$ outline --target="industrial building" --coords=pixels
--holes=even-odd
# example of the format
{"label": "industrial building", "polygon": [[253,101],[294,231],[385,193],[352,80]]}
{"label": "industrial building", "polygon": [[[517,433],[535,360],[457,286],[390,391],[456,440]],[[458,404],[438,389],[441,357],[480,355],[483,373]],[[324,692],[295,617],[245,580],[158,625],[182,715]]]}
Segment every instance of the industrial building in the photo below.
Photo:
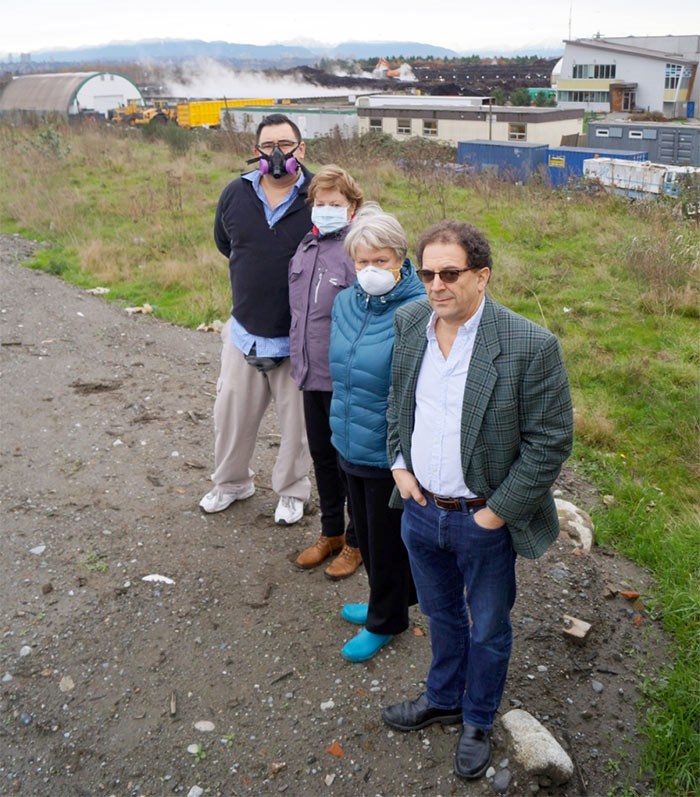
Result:
{"label": "industrial building", "polygon": [[565,41],[564,55],[553,76],[556,85],[558,106],[562,108],[582,108],[588,111],[608,113],[641,111],[661,113],[670,118],[693,118],[700,110],[700,82],[697,75],[700,58],[700,35],[637,37],[584,39]]}
{"label": "industrial building", "polygon": [[399,95],[373,95],[358,98],[356,102],[360,135],[373,131],[384,133],[398,140],[421,137],[456,146],[461,141],[472,139],[525,142],[559,146],[563,137],[580,134],[582,130],[584,111],[579,109],[492,106],[486,97],[454,97]]}
{"label": "industrial building", "polygon": [[124,76],[109,72],[74,72],[68,73],[34,74],[13,77],[6,85],[0,96],[0,114],[5,115],[28,113],[72,117],[93,113],[107,117],[108,113],[131,100],[144,101],[141,93],[135,84]]}
{"label": "industrial building", "polygon": [[222,108],[220,114],[220,124],[223,129],[232,129],[236,131],[254,133],[262,119],[272,113],[284,113],[298,126],[304,138],[310,139],[339,134],[343,139],[358,135],[358,116],[354,107],[342,108],[308,106],[304,107],[288,104],[283,104],[273,108],[264,106],[249,106],[230,108]]}
{"label": "industrial building", "polygon": [[587,129],[587,143],[589,147],[598,147],[605,146],[627,151],[632,151],[642,149],[648,152],[648,159],[653,162],[670,165],[691,166],[700,166],[700,124],[661,124],[649,122],[638,122],[610,119],[603,121],[589,122]]}

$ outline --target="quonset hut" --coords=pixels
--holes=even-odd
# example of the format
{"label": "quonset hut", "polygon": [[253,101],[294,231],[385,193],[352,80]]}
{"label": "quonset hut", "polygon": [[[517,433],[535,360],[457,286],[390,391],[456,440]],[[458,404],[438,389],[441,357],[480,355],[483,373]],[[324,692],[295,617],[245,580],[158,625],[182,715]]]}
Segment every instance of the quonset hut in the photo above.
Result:
{"label": "quonset hut", "polygon": [[68,117],[95,115],[107,117],[109,111],[115,109],[131,100],[143,101],[141,93],[134,83],[124,76],[109,72],[74,72],[24,75],[14,77],[5,87],[0,97],[0,115],[18,114],[57,115]]}

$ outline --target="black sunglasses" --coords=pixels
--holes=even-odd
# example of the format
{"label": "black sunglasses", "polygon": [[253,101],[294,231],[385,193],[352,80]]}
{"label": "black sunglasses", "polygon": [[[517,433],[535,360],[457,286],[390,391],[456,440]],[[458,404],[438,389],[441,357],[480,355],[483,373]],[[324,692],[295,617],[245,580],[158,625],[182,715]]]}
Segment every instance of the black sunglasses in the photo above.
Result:
{"label": "black sunglasses", "polygon": [[419,277],[425,284],[429,284],[433,282],[435,276],[439,276],[440,280],[446,284],[451,284],[456,282],[459,278],[461,274],[471,270],[479,270],[481,269],[468,267],[463,269],[444,269],[440,271],[436,271],[424,269],[418,269],[417,273]]}

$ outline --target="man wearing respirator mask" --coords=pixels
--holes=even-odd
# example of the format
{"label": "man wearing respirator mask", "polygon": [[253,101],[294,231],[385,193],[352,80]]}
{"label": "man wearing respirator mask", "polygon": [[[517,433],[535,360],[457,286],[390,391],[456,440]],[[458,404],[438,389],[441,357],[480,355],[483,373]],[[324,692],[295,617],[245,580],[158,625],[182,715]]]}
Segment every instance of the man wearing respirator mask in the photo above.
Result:
{"label": "man wearing respirator mask", "polygon": [[208,514],[225,510],[234,502],[254,495],[254,473],[251,464],[260,424],[269,402],[274,400],[281,432],[280,447],[272,473],[272,489],[280,496],[275,513],[275,523],[288,526],[299,521],[310,492],[309,472],[311,464],[305,430],[302,397],[290,375],[289,346],[290,316],[288,282],[288,263],[311,225],[310,212],[306,199],[312,175],[302,164],[305,148],[298,126],[283,114],[270,114],[257,127],[255,148],[257,168],[230,183],[221,194],[215,215],[214,236],[218,250],[228,258],[233,301],[231,317],[222,330],[223,349],[214,410],[215,434],[215,465],[212,490],[200,500],[200,508]]}

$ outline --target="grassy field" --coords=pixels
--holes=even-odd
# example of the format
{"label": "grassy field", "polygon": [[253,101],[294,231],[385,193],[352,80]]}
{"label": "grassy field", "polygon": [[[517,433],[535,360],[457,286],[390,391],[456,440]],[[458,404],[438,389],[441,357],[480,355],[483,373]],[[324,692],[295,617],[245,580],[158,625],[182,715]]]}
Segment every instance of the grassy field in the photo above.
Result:
{"label": "grassy field", "polygon": [[[664,202],[644,203],[574,190],[553,191],[535,182],[525,187],[445,174],[425,165],[437,152],[417,142],[400,150],[384,138],[369,138],[346,143],[338,140],[310,143],[307,164],[339,162],[352,172],[370,198],[398,216],[412,242],[426,225],[445,217],[467,219],[488,233],[496,258],[490,293],[498,300],[556,332],[563,345],[575,402],[576,442],[571,464],[613,501],[593,516],[599,542],[615,547],[654,574],[657,586],[648,606],[674,637],[675,655],[663,677],[646,684],[648,702],[640,719],[647,737],[643,766],[655,774],[657,795],[693,795],[700,787],[700,384],[700,228]],[[129,305],[152,304],[158,316],[188,327],[228,317],[230,300],[227,264],[214,247],[211,232],[215,204],[223,186],[241,172],[252,143],[244,137],[209,130],[198,136],[176,128],[154,137],[135,130],[0,127],[0,229],[51,243],[33,264],[81,287],[109,287],[109,300]],[[393,164],[399,156],[405,160],[403,170]],[[614,794],[628,794],[623,783]]]}

